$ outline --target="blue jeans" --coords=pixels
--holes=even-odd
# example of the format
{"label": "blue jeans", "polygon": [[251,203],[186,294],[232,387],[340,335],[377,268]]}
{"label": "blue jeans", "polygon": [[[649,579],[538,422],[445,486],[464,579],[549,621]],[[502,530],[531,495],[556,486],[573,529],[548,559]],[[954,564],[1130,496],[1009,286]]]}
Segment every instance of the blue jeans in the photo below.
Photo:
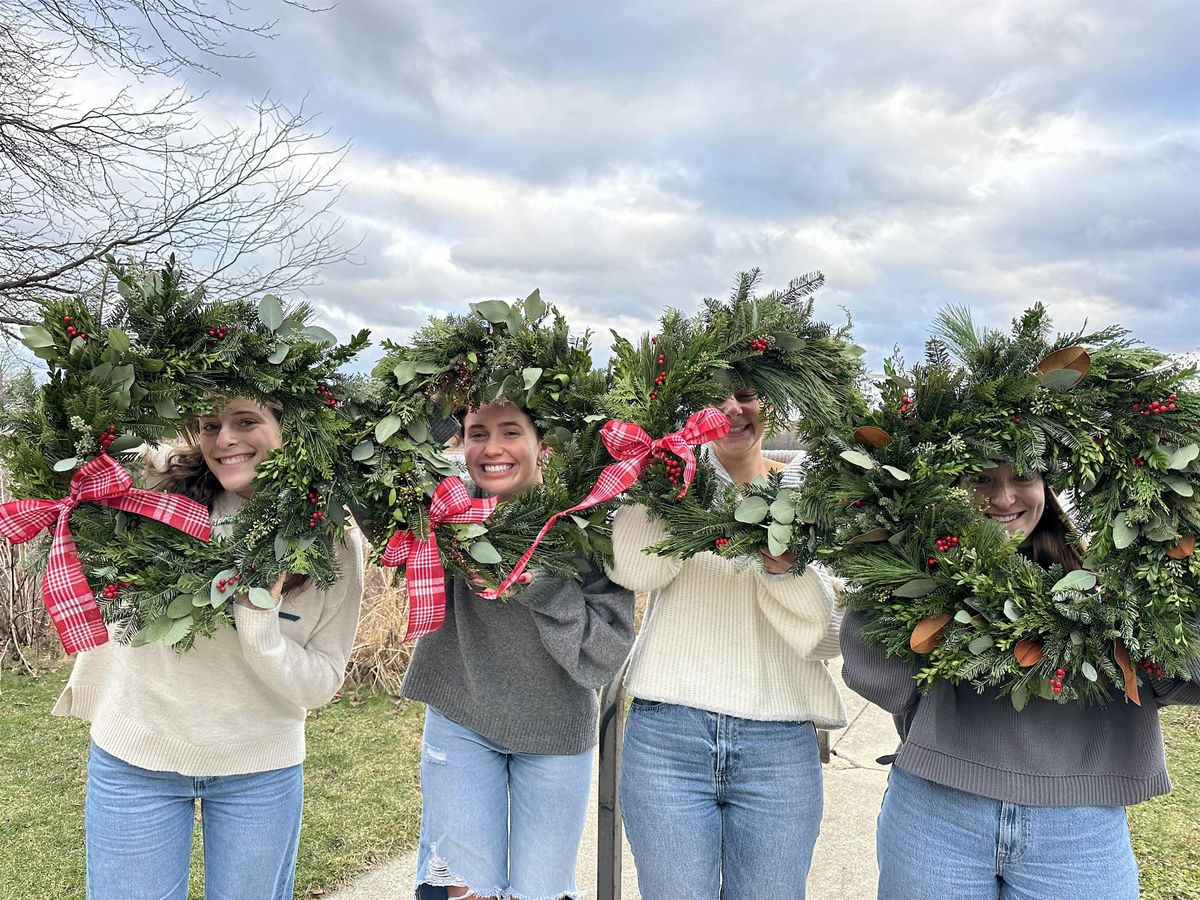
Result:
{"label": "blue jeans", "polygon": [[624,824],[635,859],[641,896],[658,900],[697,900],[763,898],[802,899],[823,809],[823,783],[815,728],[811,722],[767,722],[722,715],[685,706],[634,699],[628,718],[621,764],[620,801]]}
{"label": "blue jeans", "polygon": [[1137,900],[1138,872],[1132,850],[1124,806],[1036,807],[1001,802],[934,783],[893,766],[878,821],[877,842],[880,900],[921,900],[932,897],[952,897],[964,900],[1041,900],[1048,897],[1057,900]]}
{"label": "blue jeans", "polygon": [[299,838],[303,789],[302,765],[243,775],[196,777],[139,768],[114,757],[93,743],[89,757],[85,807],[87,890],[88,900],[187,900],[189,867],[197,798],[201,801],[206,899],[211,900],[291,900]]}
{"label": "blue jeans", "polygon": [[478,897],[510,897],[519,900],[557,900],[561,897],[576,897],[575,870],[586,817],[591,780],[593,750],[573,755],[547,755],[513,752],[448,719],[431,706],[426,708],[421,764],[422,812],[417,863],[417,897],[426,900],[446,898],[448,885],[467,885]]}

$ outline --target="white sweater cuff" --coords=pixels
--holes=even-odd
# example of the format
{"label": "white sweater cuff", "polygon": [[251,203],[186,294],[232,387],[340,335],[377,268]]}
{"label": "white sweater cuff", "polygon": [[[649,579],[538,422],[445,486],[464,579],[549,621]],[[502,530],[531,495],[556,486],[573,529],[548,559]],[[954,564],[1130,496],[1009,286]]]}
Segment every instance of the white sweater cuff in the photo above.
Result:
{"label": "white sweater cuff", "polygon": [[277,610],[265,610],[234,605],[234,616],[238,633],[242,644],[246,651],[258,655],[267,655],[283,645],[283,638],[280,628],[280,619]]}

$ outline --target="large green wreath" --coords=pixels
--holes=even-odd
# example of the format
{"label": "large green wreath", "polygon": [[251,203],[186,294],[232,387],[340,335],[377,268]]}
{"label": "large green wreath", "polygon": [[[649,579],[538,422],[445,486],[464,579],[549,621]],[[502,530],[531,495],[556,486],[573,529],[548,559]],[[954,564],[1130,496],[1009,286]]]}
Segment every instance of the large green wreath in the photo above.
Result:
{"label": "large green wreath", "polygon": [[[657,336],[644,336],[637,347],[624,338],[616,338],[614,385],[604,400],[611,417],[632,421],[656,438],[682,427],[691,412],[718,404],[736,390],[751,389],[760,397],[766,436],[789,424],[803,440],[811,441],[866,410],[858,387],[863,349],[851,342],[849,324],[837,328],[813,318],[814,293],[824,282],[823,275],[814,272],[792,280],[786,289],[755,295],[761,272],[756,269],[738,275],[728,301],[706,298],[701,312],[689,317],[673,309],[663,315]],[[683,559],[711,550],[729,558],[755,554],[764,545],[774,554],[795,553],[794,570],[802,570],[814,557],[820,538],[821,508],[784,485],[778,472],[740,489],[720,479],[704,455],[698,458],[695,478],[686,495],[680,498],[680,461],[670,456],[655,461],[626,499],[643,505],[666,525],[668,537],[649,551]]]}
{"label": "large green wreath", "polygon": [[304,305],[287,308],[274,296],[259,302],[205,302],[203,288],[186,289],[182,271],[172,258],[160,271],[123,267],[110,260],[120,298],[100,312],[80,297],[48,303],[41,308],[41,324],[22,329],[22,341],[48,366],[47,380],[21,397],[3,431],[3,450],[16,497],[55,498],[66,496],[73,471],[100,453],[112,453],[142,487],[157,480],[146,453],[122,452],[178,439],[186,422],[239,396],[280,406],[284,446],[257,466],[253,496],[231,520],[232,536],[203,542],[152,520],[85,503],[72,511],[70,523],[84,572],[118,638],[140,644],[161,640],[182,650],[233,620],[228,604],[243,590],[259,605],[271,605],[268,590],[283,572],[308,576],[319,585],[330,585],[338,578],[334,544],[344,530],[346,504],[358,501],[347,444],[350,422],[343,396],[349,385],[338,369],[368,343],[365,331],[341,347],[327,330],[307,323],[312,311]]}
{"label": "large green wreath", "polygon": [[[1020,710],[1032,695],[1066,701],[1107,701],[1114,686],[1138,701],[1136,666],[1155,675],[1183,677],[1200,648],[1195,626],[1200,586],[1200,560],[1192,554],[1199,529],[1200,396],[1186,386],[1192,374],[1117,328],[1051,337],[1046,311],[1038,304],[1016,320],[1010,336],[990,329],[980,333],[964,309],[939,314],[922,363],[906,369],[899,360],[888,363],[879,407],[815,449],[804,496],[840,521],[839,541],[828,550],[828,563],[851,583],[846,602],[871,614],[864,635],[894,655],[918,662],[917,681],[926,686],[938,679],[997,688]],[[1040,472],[1071,507],[1084,568],[1067,573],[1057,564],[1045,570],[1021,553],[1000,525],[986,518],[960,479],[1006,460],[1019,472]]]}
{"label": "large green wreath", "polygon": [[[471,314],[433,318],[406,344],[385,341],[386,353],[373,372],[373,403],[359,419],[354,456],[365,484],[363,503],[355,512],[380,554],[394,532],[407,529],[423,539],[429,533],[428,501],[441,477],[464,475],[462,468],[444,455],[439,424],[462,410],[497,402],[513,403],[530,413],[552,450],[539,487],[499,504],[485,523],[439,525],[437,529],[438,547],[446,573],[494,588],[530,547],[542,526],[555,513],[573,506],[588,493],[605,461],[598,437],[599,397],[605,386],[604,374],[594,370],[587,336],[573,337],[564,316],[535,291],[522,302],[486,301],[471,304]],[[611,556],[610,503],[555,524],[539,546],[533,563],[557,574],[578,575],[582,558],[602,561]]]}

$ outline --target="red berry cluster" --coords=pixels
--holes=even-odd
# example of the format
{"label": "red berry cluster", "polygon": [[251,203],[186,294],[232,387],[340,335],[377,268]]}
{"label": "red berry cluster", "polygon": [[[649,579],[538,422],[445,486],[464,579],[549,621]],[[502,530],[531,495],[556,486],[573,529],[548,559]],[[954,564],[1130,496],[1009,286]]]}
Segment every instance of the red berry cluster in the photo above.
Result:
{"label": "red berry cluster", "polygon": [[241,580],[241,574],[236,574],[227,579],[219,579],[217,583],[217,589],[219,593],[224,594],[230,588],[236,587],[236,583]]}
{"label": "red berry cluster", "polygon": [[1176,408],[1177,393],[1169,394],[1166,402],[1154,401],[1144,405],[1137,403],[1132,404],[1133,411],[1140,411],[1143,416],[1147,416],[1170,412],[1174,412]]}
{"label": "red berry cluster", "polygon": [[1066,673],[1065,669],[1060,667],[1056,669],[1055,675],[1049,679],[1053,693],[1056,695],[1061,694],[1062,690],[1062,679]]}
{"label": "red berry cluster", "polygon": [[855,508],[859,509],[863,508],[864,504],[864,500],[860,498],[852,501],[851,505]]}
{"label": "red berry cluster", "polygon": [[1132,460],[1133,464],[1138,467],[1146,466],[1146,462],[1145,458],[1139,455],[1133,455]]}
{"label": "red berry cluster", "polygon": [[946,552],[958,546],[959,542],[957,536],[951,535],[937,539],[935,544],[937,552]]}
{"label": "red berry cluster", "polygon": [[759,337],[750,341],[748,345],[752,351],[763,352],[769,348],[770,344],[769,338],[765,337]]}
{"label": "red berry cluster", "polygon": [[[656,377],[654,383],[656,387],[664,385],[666,381],[666,372],[660,371]],[[666,362],[665,354],[657,354],[657,364],[660,369],[664,367]],[[650,398],[652,401],[658,399],[658,391],[651,391]],[[651,338],[652,343],[656,343],[656,338]]]}
{"label": "red berry cluster", "polygon": [[308,524],[310,528],[315,528],[320,521],[325,517],[325,513],[319,508],[323,503],[322,497],[319,491],[314,488],[310,488],[306,495],[308,501],[314,508],[310,513],[309,523]]}
{"label": "red berry cluster", "polygon": [[1164,673],[1160,665],[1148,658],[1146,658],[1141,661],[1140,665],[1144,672],[1155,677],[1162,677]]}
{"label": "red berry cluster", "polygon": [[901,415],[908,415],[910,411],[914,408],[914,404],[911,398],[906,394],[901,398],[899,410]]}
{"label": "red berry cluster", "polygon": [[720,550],[731,542],[731,539],[723,537],[716,539],[714,543],[717,550]]}
{"label": "red berry cluster", "polygon": [[323,399],[323,400],[329,408],[333,408],[337,406],[338,401],[331,389],[326,385],[322,384],[318,384],[315,390],[315,394]]}
{"label": "red berry cluster", "polygon": [[683,477],[683,467],[677,459],[664,453],[662,458],[668,477],[670,483],[675,484],[681,482]]}
{"label": "red berry cluster", "polygon": [[1010,417],[1014,423],[1019,424],[1022,422],[1021,416],[1015,414]]}
{"label": "red berry cluster", "polygon": [[208,330],[208,336],[215,340],[224,340],[228,335],[228,329],[224,326],[216,326]]}
{"label": "red berry cluster", "polygon": [[117,437],[117,428],[115,424],[110,424],[99,436],[97,440],[102,453],[106,453],[109,447]]}
{"label": "red berry cluster", "polygon": [[115,600],[119,595],[120,591],[130,586],[130,582],[126,582],[122,581],[117,583],[108,583],[103,589],[102,593],[104,598],[108,600]]}
{"label": "red berry cluster", "polygon": [[86,341],[89,337],[87,333],[79,331],[72,323],[73,321],[73,317],[69,315],[63,315],[63,321],[66,325],[66,333],[71,338],[79,337]]}

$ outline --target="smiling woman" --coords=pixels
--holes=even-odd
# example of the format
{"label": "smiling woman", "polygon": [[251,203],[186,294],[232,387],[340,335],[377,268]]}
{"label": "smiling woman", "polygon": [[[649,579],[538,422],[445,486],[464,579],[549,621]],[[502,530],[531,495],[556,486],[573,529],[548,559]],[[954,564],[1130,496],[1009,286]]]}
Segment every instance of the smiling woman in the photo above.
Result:
{"label": "smiling woman", "polygon": [[234,397],[221,412],[202,417],[197,425],[199,450],[208,466],[225,490],[247,497],[252,495],[256,467],[270,452],[281,448],[280,409],[277,404],[266,406],[244,397]]}

